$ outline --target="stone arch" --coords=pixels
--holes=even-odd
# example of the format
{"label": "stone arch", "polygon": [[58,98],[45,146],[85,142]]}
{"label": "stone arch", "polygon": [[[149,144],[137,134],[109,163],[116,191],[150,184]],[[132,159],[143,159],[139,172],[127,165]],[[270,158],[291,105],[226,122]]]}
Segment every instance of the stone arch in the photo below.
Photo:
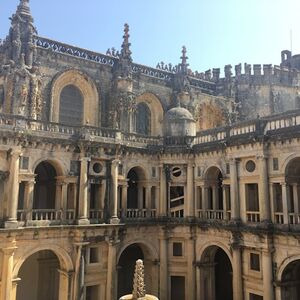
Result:
{"label": "stone arch", "polygon": [[220,243],[210,243],[202,247],[200,257],[200,285],[201,299],[222,300],[233,300],[233,267],[231,255],[225,246]]}
{"label": "stone arch", "polygon": [[[47,250],[52,251],[58,258],[60,263],[61,269],[62,269],[67,272],[74,270],[74,268],[72,260],[67,251],[61,247],[57,245],[53,244],[42,244],[44,245],[35,246],[37,245],[32,246],[25,254],[18,258],[18,259],[13,269],[13,278],[17,278],[18,276],[19,271],[22,265],[25,261],[27,259],[32,255],[40,251]],[[18,250],[16,250],[16,253],[15,255],[17,258],[18,254]]]}
{"label": "stone arch", "polygon": [[50,114],[49,118],[51,122],[59,123],[59,117],[60,95],[62,91],[66,86],[73,85],[79,89],[82,95],[84,100],[83,107],[83,125],[87,124],[93,126],[99,126],[100,120],[100,113],[99,96],[96,85],[92,79],[86,74],[81,71],[72,69],[59,74],[54,78],[52,83],[51,90],[51,95]]}
{"label": "stone arch", "polygon": [[292,256],[285,259],[280,266],[278,270],[276,278],[277,280],[277,287],[276,292],[278,299],[283,300],[295,299],[299,299],[300,295],[300,255],[295,255],[297,256]]}
{"label": "stone arch", "polygon": [[199,257],[201,262],[201,260],[202,258],[205,253],[206,250],[211,247],[217,247],[222,249],[227,255],[231,262],[232,263],[233,263],[232,259],[232,255],[230,250],[228,246],[221,242],[216,241],[214,242],[208,242],[203,245],[197,252],[197,257]]}
{"label": "stone arch", "polygon": [[146,104],[149,109],[151,113],[151,120],[150,125],[151,123],[151,128],[150,135],[155,136],[162,136],[163,128],[163,121],[164,111],[161,102],[157,96],[152,93],[148,92],[145,92],[137,97],[136,100],[136,106],[140,103],[142,103]]}
{"label": "stone arch", "polygon": [[298,153],[295,153],[291,154],[283,160],[283,161],[280,166],[280,173],[285,174],[287,167],[291,162],[292,160],[296,158],[300,158],[300,154]]}
{"label": "stone arch", "polygon": [[204,170],[203,175],[204,179],[208,179],[207,180],[213,175],[214,171],[215,173],[220,172],[222,175],[223,177],[223,171],[220,165],[211,165],[209,166]]}
{"label": "stone arch", "polygon": [[136,166],[129,169],[126,176],[128,182],[127,193],[127,209],[141,209],[146,208],[146,196],[145,192],[146,188],[146,174],[145,170],[141,167],[140,166]]}
{"label": "stone arch", "polygon": [[278,268],[276,278],[276,280],[280,282],[282,280],[282,276],[284,271],[289,264],[295,261],[300,260],[300,254],[298,255],[294,255],[284,259],[283,261]]}
{"label": "stone arch", "polygon": [[55,169],[58,177],[59,176],[63,176],[67,174],[67,168],[62,161],[56,158],[55,159],[51,158],[39,158],[38,160],[34,161],[32,165],[31,171],[33,174],[35,170],[38,165],[42,162],[49,162]]}
{"label": "stone arch", "polygon": [[118,298],[124,295],[132,292],[132,285],[134,269],[135,263],[137,259],[142,259],[144,262],[145,272],[145,276],[146,292],[153,295],[157,294],[158,282],[158,269],[156,264],[153,262],[158,259],[157,253],[150,244],[142,240],[136,239],[137,240],[132,240],[122,247],[118,252],[117,258],[118,270]]}
{"label": "stone arch", "polygon": [[147,254],[149,254],[153,260],[158,259],[158,252],[153,245],[147,241],[140,239],[133,239],[128,241],[118,250],[117,255],[117,261],[119,260],[122,253],[127,247],[133,244],[137,244],[141,246],[141,248],[147,252]]}
{"label": "stone arch", "polygon": [[204,179],[207,193],[206,200],[207,201],[206,206],[209,210],[223,210],[224,206],[223,199],[223,174],[221,168],[217,166],[211,166],[205,170],[204,175]]}

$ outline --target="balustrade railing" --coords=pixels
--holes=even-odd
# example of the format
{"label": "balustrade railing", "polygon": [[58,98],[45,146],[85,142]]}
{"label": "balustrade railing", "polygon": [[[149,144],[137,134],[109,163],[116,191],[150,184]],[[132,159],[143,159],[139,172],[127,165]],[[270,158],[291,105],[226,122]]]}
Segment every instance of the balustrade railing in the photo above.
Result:
{"label": "balustrade railing", "polygon": [[90,209],[89,215],[90,219],[97,220],[99,220],[103,219],[103,214],[104,216],[103,210],[95,209]]}
{"label": "balustrade railing", "polygon": [[61,210],[49,209],[40,209],[38,210],[33,210],[32,213],[32,220],[35,221],[52,221],[61,220],[62,218],[62,212]]}
{"label": "balustrade railing", "polygon": [[260,221],[260,213],[256,211],[248,211],[246,212],[247,222],[255,223],[259,223]]}
{"label": "balustrade railing", "polygon": [[289,222],[291,225],[300,224],[300,214],[298,213],[289,213]]}
{"label": "balustrade railing", "polygon": [[76,219],[75,209],[68,209],[64,211],[63,210],[64,216],[64,218],[69,221],[72,221]]}
{"label": "balustrade railing", "polygon": [[275,212],[274,215],[274,223],[277,224],[284,224],[284,214],[281,212]]}
{"label": "balustrade railing", "polygon": [[[212,220],[225,220],[228,217],[227,212],[226,212],[223,210],[206,210],[198,209],[197,212],[197,217],[201,219]],[[226,218],[225,217],[226,214]]]}

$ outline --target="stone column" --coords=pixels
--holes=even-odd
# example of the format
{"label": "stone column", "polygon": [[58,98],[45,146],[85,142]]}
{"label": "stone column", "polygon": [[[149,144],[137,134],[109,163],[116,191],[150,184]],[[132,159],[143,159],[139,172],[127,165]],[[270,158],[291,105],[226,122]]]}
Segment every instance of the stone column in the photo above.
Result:
{"label": "stone column", "polygon": [[64,300],[71,299],[71,297],[70,282],[72,273],[62,270],[58,269],[59,275],[59,300]]}
{"label": "stone column", "polygon": [[263,287],[264,292],[263,299],[266,300],[275,300],[274,296],[273,277],[272,258],[272,250],[268,249],[262,251],[262,255],[263,279]]}
{"label": "stone column", "polygon": [[159,299],[169,299],[169,283],[168,262],[168,238],[162,237],[160,239],[160,268],[159,293]]}
{"label": "stone column", "polygon": [[81,225],[86,225],[90,223],[88,217],[88,163],[90,159],[86,157],[82,157],[80,161],[81,161],[80,168],[80,173],[79,194],[79,213],[78,224]]}
{"label": "stone column", "polygon": [[281,183],[282,191],[282,198],[283,212],[284,224],[289,224],[289,209],[288,200],[287,189],[287,185],[284,181],[284,183]]}
{"label": "stone column", "polygon": [[[299,200],[298,195],[299,197],[298,188],[298,183],[294,183],[293,186],[293,194],[294,208],[294,212],[297,216],[299,213]],[[296,218],[297,220],[299,219],[297,218]]]}
{"label": "stone column", "polygon": [[32,220],[33,199],[35,181],[34,179],[31,180],[26,182],[25,186],[24,199],[24,206],[26,213],[26,220]]}
{"label": "stone column", "polygon": [[17,216],[18,198],[19,194],[19,164],[20,156],[21,152],[17,150],[15,151],[13,150],[10,154],[10,163],[9,174],[8,189],[9,189],[7,193],[8,199],[8,219],[5,223],[5,228],[16,228],[18,227]]}
{"label": "stone column", "polygon": [[215,212],[218,208],[218,188],[216,184],[215,183],[212,187],[212,199],[213,209]]}
{"label": "stone column", "polygon": [[232,258],[233,264],[232,262],[233,274],[233,300],[242,300],[244,299],[243,290],[242,266],[242,256],[241,251],[242,251],[241,247],[237,244],[233,244],[232,247]]}
{"label": "stone column", "polygon": [[160,193],[159,206],[159,210],[158,215],[161,216],[166,216],[167,214],[167,200],[168,202],[167,195],[167,189],[166,191],[167,185],[166,176],[163,165],[161,165],[160,168]]}
{"label": "stone column", "polygon": [[185,203],[186,201],[185,207],[185,211],[184,215],[187,217],[194,217],[195,215],[195,208],[194,203],[195,205],[194,194],[194,169],[193,165],[189,163],[187,167],[187,194],[185,198]]}
{"label": "stone column", "polygon": [[275,214],[275,205],[274,200],[275,202],[274,195],[274,190],[273,183],[269,183],[269,190],[270,206],[270,211],[271,217],[270,217],[272,222],[274,223],[275,221],[274,212]]}
{"label": "stone column", "polygon": [[111,195],[111,203],[110,222],[112,224],[118,224],[120,220],[119,221],[118,214],[118,170],[120,162],[120,161],[116,159],[112,161],[111,166],[111,176],[112,180]]}
{"label": "stone column", "polygon": [[13,259],[14,253],[17,248],[15,245],[11,245],[13,246],[1,249],[3,253],[2,267],[2,271],[1,292],[1,300],[8,300],[12,299],[13,283]]}
{"label": "stone column", "polygon": [[122,185],[122,200],[121,198],[122,206],[122,213],[123,217],[126,217],[127,205],[127,190],[128,186],[126,185]]}
{"label": "stone column", "polygon": [[259,162],[259,172],[260,176],[259,185],[259,201],[260,209],[261,221],[269,223],[271,222],[270,201],[269,197],[268,184],[268,169],[267,158],[263,156],[262,156],[258,158]]}
{"label": "stone column", "polygon": [[144,197],[143,191],[144,187],[143,186],[140,182],[138,185],[138,209],[141,209],[139,210],[143,209],[143,195]]}
{"label": "stone column", "polygon": [[187,261],[188,266],[187,271],[188,269],[187,276],[187,288],[189,296],[189,300],[195,300],[196,294],[196,265],[193,263],[196,261],[195,252],[195,243],[196,241],[195,236],[191,236],[187,242],[187,254],[188,252]]}
{"label": "stone column", "polygon": [[116,299],[116,276],[117,272],[116,268],[117,264],[116,257],[116,249],[115,245],[113,241],[109,241],[108,244],[108,259],[107,272],[106,291],[106,300],[109,300]]}
{"label": "stone column", "polygon": [[152,186],[148,184],[146,187],[146,202],[147,216],[150,217],[151,203],[151,190]]}
{"label": "stone column", "polygon": [[228,220],[227,209],[228,211],[227,202],[227,187],[226,185],[222,185],[222,189],[223,201],[223,208],[224,220]]}
{"label": "stone column", "polygon": [[66,219],[67,218],[66,214],[67,214],[66,210],[67,210],[68,191],[68,183],[64,182],[62,182],[62,193],[61,202],[61,206],[63,217],[63,219]]}
{"label": "stone column", "polygon": [[157,185],[155,187],[155,196],[154,203],[154,207],[157,211],[159,204],[160,190],[160,186],[158,185]]}
{"label": "stone column", "polygon": [[239,221],[240,219],[240,210],[239,199],[238,182],[237,167],[237,163],[236,159],[231,159],[230,162],[230,188],[231,208],[231,219],[234,221]]}

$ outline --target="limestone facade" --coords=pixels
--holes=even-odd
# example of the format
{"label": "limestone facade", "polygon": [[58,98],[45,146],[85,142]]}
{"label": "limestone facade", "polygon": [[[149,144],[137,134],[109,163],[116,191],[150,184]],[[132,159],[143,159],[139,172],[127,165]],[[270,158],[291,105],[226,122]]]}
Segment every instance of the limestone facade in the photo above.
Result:
{"label": "limestone facade", "polygon": [[132,277],[136,259],[144,259],[146,291],[162,300],[283,300],[300,298],[300,203],[300,133],[299,58],[283,50],[281,66],[260,65],[246,66],[242,74],[241,65],[236,66],[234,77],[228,64],[225,68],[225,78],[220,78],[220,69],[199,73],[188,68],[185,46],[182,52],[181,62],[175,67],[161,63],[155,69],[134,63],[131,56],[128,25],[125,26],[121,51],[110,50],[104,55],[40,37],[34,27],[28,0],[21,0],[16,12],[12,17],[12,24],[8,36],[0,45],[0,300],[48,299],[73,300],[114,300],[132,292]]}

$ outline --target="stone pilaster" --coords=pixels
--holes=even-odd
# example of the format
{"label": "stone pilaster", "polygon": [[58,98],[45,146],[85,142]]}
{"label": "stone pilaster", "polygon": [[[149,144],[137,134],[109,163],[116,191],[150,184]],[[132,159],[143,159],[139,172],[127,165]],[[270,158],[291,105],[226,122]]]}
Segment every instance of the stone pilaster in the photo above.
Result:
{"label": "stone pilaster", "polygon": [[86,157],[82,157],[80,161],[81,161],[80,168],[80,174],[79,195],[79,216],[78,221],[77,221],[79,225],[85,225],[90,223],[88,217],[88,163],[90,159]]}
{"label": "stone pilaster", "polygon": [[238,183],[237,164],[237,160],[234,158],[230,160],[230,187],[231,207],[231,219],[234,221],[239,221],[240,219],[240,213],[239,196]]}
{"label": "stone pilaster", "polygon": [[21,151],[17,150],[13,150],[10,154],[9,183],[8,181],[9,192],[7,193],[9,198],[8,205],[8,219],[5,223],[5,227],[8,228],[14,228],[18,227],[17,216],[18,199],[19,189],[19,163],[20,159]]}
{"label": "stone pilaster", "polygon": [[258,157],[259,163],[259,172],[260,176],[259,183],[259,196],[260,208],[261,220],[264,222],[270,223],[271,221],[270,198],[269,200],[268,178],[268,171],[267,158],[264,156],[260,156],[262,157]]}
{"label": "stone pilaster", "polygon": [[112,161],[111,166],[111,176],[112,180],[111,191],[111,203],[110,222],[112,224],[117,224],[119,223],[118,212],[118,170],[120,162],[120,161],[116,159]]}

